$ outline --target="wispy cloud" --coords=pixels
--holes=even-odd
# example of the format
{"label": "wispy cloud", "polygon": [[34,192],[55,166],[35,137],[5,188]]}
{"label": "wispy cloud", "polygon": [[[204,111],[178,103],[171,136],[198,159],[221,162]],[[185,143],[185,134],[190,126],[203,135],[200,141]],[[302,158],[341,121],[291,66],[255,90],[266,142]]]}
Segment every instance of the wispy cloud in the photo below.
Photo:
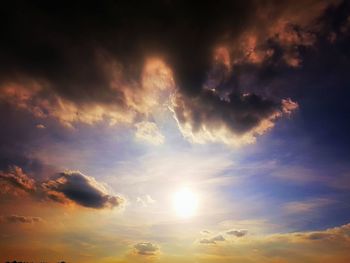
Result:
{"label": "wispy cloud", "polygon": [[314,213],[318,210],[335,203],[335,200],[326,198],[316,198],[312,199],[309,199],[301,201],[296,201],[288,202],[284,204],[284,210],[289,214],[303,214]]}
{"label": "wispy cloud", "polygon": [[154,122],[150,122],[142,121],[144,122],[137,123],[135,124],[136,128],[135,138],[138,140],[147,142],[152,144],[157,145],[163,144],[165,139],[164,136],[159,130],[157,126]]}
{"label": "wispy cloud", "polygon": [[321,262],[326,259],[332,262],[340,263],[349,260],[349,255],[347,251],[350,247],[350,241],[349,237],[350,225],[346,224],[341,226],[319,231],[284,233],[286,234],[277,234],[258,236],[251,235],[243,239],[236,239],[234,243],[226,242],[219,243],[214,246],[200,246],[200,259],[208,259],[214,257],[219,261],[224,260],[244,262],[289,262],[293,263],[302,262]]}
{"label": "wispy cloud", "polygon": [[42,222],[44,220],[40,217],[24,216],[20,215],[9,215],[5,216],[1,216],[0,218],[0,222],[15,223],[20,223],[29,224]]}

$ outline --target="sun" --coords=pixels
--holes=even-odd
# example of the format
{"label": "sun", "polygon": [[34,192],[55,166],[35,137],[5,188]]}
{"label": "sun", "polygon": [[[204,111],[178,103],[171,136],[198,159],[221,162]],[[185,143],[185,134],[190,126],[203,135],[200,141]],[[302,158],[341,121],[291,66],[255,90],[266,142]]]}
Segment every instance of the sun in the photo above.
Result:
{"label": "sun", "polygon": [[176,213],[178,217],[184,218],[188,218],[192,217],[196,214],[198,206],[198,199],[195,193],[188,188],[182,188],[174,194],[173,201],[174,208]]}

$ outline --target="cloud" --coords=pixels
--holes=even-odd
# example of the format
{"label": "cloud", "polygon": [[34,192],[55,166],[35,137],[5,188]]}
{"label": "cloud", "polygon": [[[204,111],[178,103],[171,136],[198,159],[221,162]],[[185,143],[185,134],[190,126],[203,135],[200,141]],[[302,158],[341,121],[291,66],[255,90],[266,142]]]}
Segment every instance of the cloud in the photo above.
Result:
{"label": "cloud", "polygon": [[[310,48],[316,45],[319,36],[327,33],[327,26],[323,20],[324,16],[329,9],[335,9],[340,6],[341,1],[314,1],[310,0],[300,4],[305,8],[297,8],[289,1],[277,4],[272,2],[262,5],[257,5],[254,11],[254,16],[253,23],[247,26],[240,36],[237,37],[238,46],[230,48],[234,54],[234,64],[238,65],[246,63],[254,64],[279,63],[283,63],[291,67],[299,67],[302,63],[302,58],[299,51],[306,48]],[[306,10],[313,10],[312,15]]]}
{"label": "cloud", "polygon": [[292,242],[304,244],[313,244],[314,241],[320,241],[329,242],[334,245],[338,243],[341,244],[345,242],[350,242],[350,224],[346,224],[341,226],[319,231],[302,232],[298,232],[287,234],[281,234],[271,235],[268,240],[271,241],[277,241],[283,238],[288,242]]}
{"label": "cloud", "polygon": [[[223,234],[218,234],[210,238],[203,238],[199,240],[199,243],[202,244],[216,244],[219,242],[226,242],[229,240],[225,238]],[[248,234],[248,230],[242,229],[238,230],[234,229],[232,230],[226,231],[224,234],[228,236],[242,237]],[[211,232],[207,230],[203,231],[201,231],[201,234],[206,236],[210,234],[211,234]]]}
{"label": "cloud", "polygon": [[50,118],[57,119],[63,126],[71,128],[77,123],[83,123],[91,125],[102,121],[106,121],[111,125],[118,123],[130,123],[135,116],[135,112],[124,110],[122,105],[116,104],[96,102],[76,102],[61,96],[52,91],[43,83],[38,82],[34,80],[26,80],[24,81],[9,83],[0,86],[0,100],[4,101],[15,107],[29,112],[38,119],[48,119]]}
{"label": "cloud", "polygon": [[110,195],[107,192],[104,186],[95,180],[93,177],[87,176],[77,171],[67,171],[58,174],[52,179],[42,184],[43,189],[47,192],[49,198],[55,201],[64,202],[67,200],[71,201],[85,207],[94,208],[99,209],[109,207],[107,208],[112,208],[120,206],[124,201],[124,199],[118,196]]}
{"label": "cloud", "polygon": [[318,209],[319,209],[334,203],[335,201],[331,199],[325,198],[315,198],[317,199],[312,199],[301,201],[295,201],[284,204],[284,210],[289,214],[298,214],[311,213]]}
{"label": "cloud", "polygon": [[26,192],[34,192],[36,189],[35,181],[26,174],[24,172],[20,167],[16,166],[11,166],[8,170],[7,172],[1,171],[0,172],[0,181],[2,181],[14,187],[14,188],[22,190]]}
{"label": "cloud", "polygon": [[222,235],[218,235],[216,236],[215,236],[211,238],[204,238],[199,241],[202,244],[216,244],[218,242],[226,241],[226,240]]}
{"label": "cloud", "polygon": [[[15,78],[4,83],[0,83],[0,101],[8,103],[14,107],[30,112],[35,117],[43,120],[52,118],[57,120],[66,127],[73,128],[79,123],[91,125],[105,121],[110,125],[123,124],[130,124],[135,122],[142,117],[145,118],[159,106],[160,102],[165,101],[169,96],[169,92],[174,86],[172,77],[172,73],[168,67],[161,59],[153,58],[146,60],[142,66],[141,81],[126,81],[122,68],[110,54],[95,51],[94,55],[96,65],[90,65],[101,70],[105,79],[105,86],[101,93],[106,93],[102,99],[94,89],[99,90],[100,86],[94,86],[90,87],[92,93],[84,98],[65,96],[56,90],[52,88],[50,83],[36,79],[35,77]],[[158,137],[162,138],[160,134]]]}
{"label": "cloud", "polygon": [[[86,207],[98,209],[107,208],[112,208],[121,206],[125,201],[122,197],[115,195],[109,195],[104,185],[95,180],[93,177],[84,175],[78,171],[67,171],[57,174],[50,179],[42,182],[37,181],[25,174],[21,167],[13,166],[6,172],[0,170],[0,180],[3,184],[2,193],[15,194],[18,189],[26,192],[36,199],[43,200],[47,200],[47,199],[64,204],[74,203]],[[5,192],[4,189],[8,189]]]}
{"label": "cloud", "polygon": [[211,231],[207,230],[203,230],[199,232],[203,235],[207,235],[211,234]]}
{"label": "cloud", "polygon": [[225,233],[228,235],[232,235],[238,237],[242,237],[248,234],[248,230],[244,229],[238,229],[240,230],[233,229],[235,230],[230,230]]}
{"label": "cloud", "polygon": [[151,144],[158,145],[163,144],[164,142],[164,137],[162,133],[159,130],[157,126],[154,122],[142,121],[144,122],[137,123],[135,124],[136,128],[135,138],[138,140],[147,142]]}
{"label": "cloud", "polygon": [[140,242],[142,243],[138,243],[135,245],[134,246],[135,249],[137,254],[145,256],[153,256],[159,253],[159,247],[155,244],[148,242]]}
{"label": "cloud", "polygon": [[43,219],[39,217],[24,216],[16,215],[7,215],[9,216],[4,216],[0,217],[0,221],[1,221],[9,223],[22,223],[29,224],[41,222],[43,221]]}
{"label": "cloud", "polygon": [[149,195],[143,195],[145,196],[137,197],[136,201],[138,202],[136,203],[140,203],[143,207],[146,207],[155,203],[156,201]]}
{"label": "cloud", "polygon": [[[112,125],[125,125],[136,128],[135,138],[155,144],[164,143],[164,137],[151,118],[167,105],[169,98],[172,98],[171,107],[180,130],[186,139],[195,143],[217,142],[232,145],[240,145],[254,142],[258,136],[265,133],[274,126],[277,119],[291,113],[298,107],[297,103],[281,94],[276,97],[270,86],[264,84],[276,77],[273,73],[285,69],[285,65],[292,67],[301,67],[303,50],[317,45],[318,38],[332,29],[325,27],[327,11],[339,9],[340,1],[319,1],[309,0],[296,6],[292,1],[263,4],[257,1],[208,3],[201,3],[201,16],[180,2],[156,1],[148,4],[140,3],[137,13],[131,3],[116,4],[112,2],[104,3],[98,15],[89,4],[76,5],[63,2],[61,13],[55,13],[49,5],[24,3],[20,5],[6,4],[2,22],[4,26],[4,39],[0,44],[0,53],[4,66],[0,67],[0,101],[29,112],[44,124],[44,119],[55,119],[68,128],[76,127],[80,123],[91,125],[102,122]],[[183,13],[185,23],[179,23],[177,12]],[[25,21],[18,13],[19,8],[27,14]],[[31,45],[23,45],[29,35],[32,40]],[[166,14],[167,21],[154,14]],[[210,26],[206,26],[207,16],[211,18]],[[245,79],[257,78],[256,82]],[[164,35],[164,23],[167,27]]]}
{"label": "cloud", "polygon": [[341,226],[323,230],[272,234],[255,236],[256,235],[250,235],[243,239],[237,239],[233,242],[223,242],[219,243],[214,246],[199,246],[199,260],[202,258],[215,257],[216,262],[246,262],[286,262],[290,263],[305,262],[333,262],[337,263],[348,262],[349,258],[350,240],[350,224],[346,224]]}
{"label": "cloud", "polygon": [[46,129],[46,126],[42,124],[37,124],[36,127],[38,129]]}
{"label": "cloud", "polygon": [[256,136],[264,133],[274,126],[275,119],[282,116],[283,112],[289,114],[299,106],[289,99],[276,102],[266,99],[254,94],[240,94],[232,93],[225,99],[219,97],[217,93],[204,90],[199,96],[193,97],[185,97],[179,94],[174,96],[172,108],[180,129],[184,137],[195,143],[216,142],[220,142],[232,145],[237,145],[255,142]]}

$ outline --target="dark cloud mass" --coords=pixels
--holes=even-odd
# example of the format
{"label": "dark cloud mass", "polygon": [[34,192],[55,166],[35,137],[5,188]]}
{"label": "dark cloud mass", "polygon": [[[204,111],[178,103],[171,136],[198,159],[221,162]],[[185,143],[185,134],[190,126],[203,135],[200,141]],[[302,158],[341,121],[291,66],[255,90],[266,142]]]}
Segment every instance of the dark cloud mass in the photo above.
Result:
{"label": "dark cloud mass", "polygon": [[[112,208],[120,205],[123,203],[123,199],[117,196],[113,196],[106,193],[107,192],[104,186],[96,181],[93,177],[87,176],[79,172],[64,172],[58,174],[51,180],[42,184],[44,189],[48,192],[48,196],[55,201],[60,201],[59,199],[61,197],[66,198],[83,206],[93,208],[104,208],[108,207]],[[63,200],[60,202],[65,202]]]}
{"label": "dark cloud mass", "polygon": [[45,119],[55,119],[65,126],[71,128],[78,123],[91,124],[104,120],[111,124],[123,123],[135,126],[139,122],[152,120],[154,107],[162,103],[159,94],[167,90],[174,116],[184,137],[194,143],[217,142],[233,145],[254,142],[257,137],[273,127],[278,118],[295,110],[299,105],[293,101],[293,93],[283,94],[283,81],[271,89],[269,84],[282,70],[302,68],[304,50],[317,49],[320,39],[330,39],[334,42],[347,32],[348,20],[346,15],[331,27],[327,15],[349,7],[341,0],[325,1],[321,0],[293,1],[206,1],[197,5],[191,4],[187,1],[109,1],[102,2],[62,1],[58,2],[28,1],[13,1],[2,3],[0,11],[0,29],[2,36],[0,47],[0,102],[31,113],[46,128]]}
{"label": "dark cloud mass", "polygon": [[174,106],[173,108],[175,115],[183,134],[196,142],[203,143],[207,141],[222,141],[228,144],[239,144],[243,139],[243,143],[250,143],[254,141],[256,135],[263,133],[274,125],[273,120],[278,117],[280,117],[283,112],[287,113],[297,108],[297,104],[289,100],[285,100],[280,103],[265,99],[253,94],[242,94],[232,93],[225,99],[220,98],[215,92],[209,91],[204,91],[196,97],[186,98],[177,96],[174,100]]}
{"label": "dark cloud mass", "polygon": [[25,174],[21,168],[13,165],[7,172],[0,171],[0,180],[2,188],[1,193],[12,194],[16,193],[17,190],[22,190],[30,194],[33,198],[45,201],[46,200],[50,200],[64,204],[75,203],[85,207],[98,209],[107,208],[112,208],[121,206],[124,202],[124,198],[114,195],[109,195],[104,185],[96,181],[93,177],[87,176],[77,171],[75,172],[68,171],[57,174],[49,180],[42,182],[37,181]]}
{"label": "dark cloud mass", "polygon": [[[250,0],[243,3],[227,1],[204,2],[201,6],[189,5],[187,1],[149,1],[145,3],[137,1],[106,1],[102,3],[94,3],[62,1],[54,3],[19,1],[15,3],[7,3],[2,6],[1,22],[4,39],[1,45],[1,58],[7,66],[2,68],[3,80],[7,76],[14,76],[17,72],[50,82],[50,86],[67,97],[86,100],[92,99],[111,100],[113,95],[108,88],[110,82],[96,60],[95,53],[101,49],[109,52],[121,62],[128,79],[133,78],[139,73],[144,56],[151,54],[160,54],[165,56],[173,66],[178,77],[180,86],[199,90],[211,58],[211,50],[215,43],[225,38],[225,34],[229,33],[234,35],[240,32],[254,7]],[[189,56],[192,63],[187,63]]]}
{"label": "dark cloud mass", "polygon": [[[331,34],[332,29],[326,27],[323,18],[327,12],[341,7],[341,1],[319,1],[311,0],[300,2],[296,5],[293,1],[203,1],[198,5],[192,5],[185,1],[106,1],[102,3],[62,1],[58,2],[18,1],[2,3],[0,14],[0,27],[2,38],[0,45],[0,100],[30,112],[38,118],[55,118],[65,125],[70,126],[76,122],[91,124],[107,118],[111,123],[132,123],[141,118],[146,119],[153,112],[149,107],[149,97],[144,95],[153,89],[146,89],[144,81],[146,59],[155,57],[166,63],[160,67],[168,66],[174,79],[177,92],[174,110],[175,116],[186,138],[191,132],[194,142],[203,141],[203,131],[207,140],[233,144],[233,140],[253,141],[255,136],[263,133],[262,125],[272,126],[277,112],[283,111],[282,98],[264,98],[254,86],[261,86],[259,80],[273,78],[275,69],[282,67],[299,68],[302,64],[302,50],[316,46],[319,36]],[[258,74],[257,82],[247,85],[246,79],[248,71]]]}

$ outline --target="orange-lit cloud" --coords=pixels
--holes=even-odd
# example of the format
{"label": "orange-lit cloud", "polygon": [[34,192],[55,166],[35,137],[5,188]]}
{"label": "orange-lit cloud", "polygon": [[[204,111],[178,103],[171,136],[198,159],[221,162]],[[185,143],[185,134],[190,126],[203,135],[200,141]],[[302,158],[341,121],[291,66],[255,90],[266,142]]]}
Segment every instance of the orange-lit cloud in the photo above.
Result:
{"label": "orange-lit cloud", "polygon": [[56,119],[66,127],[73,127],[74,124],[79,123],[93,124],[105,120],[111,124],[120,123],[130,123],[133,117],[133,112],[123,112],[122,108],[117,104],[103,104],[95,102],[80,104],[62,97],[54,93],[44,86],[46,84],[34,82],[25,82],[23,83],[8,84],[0,88],[0,99],[20,109],[25,110],[33,114],[36,118],[43,119],[52,118]]}
{"label": "orange-lit cloud", "polygon": [[[230,49],[233,60],[231,64],[236,65],[243,63],[261,64],[271,59],[276,52],[281,52],[281,61],[291,67],[299,67],[302,63],[302,58],[299,52],[299,47],[308,48],[313,47],[317,41],[318,35],[326,33],[324,26],[319,19],[325,12],[329,8],[337,6],[342,2],[337,0],[329,1],[320,1],[308,0],[295,6],[288,1],[277,5],[273,3],[269,3],[262,5],[258,5],[255,11],[254,22],[248,25],[242,33],[234,41]],[[307,10],[313,10],[312,13]]]}
{"label": "orange-lit cloud", "polygon": [[10,168],[8,172],[0,171],[0,179],[4,185],[5,188],[10,186],[12,190],[5,191],[6,194],[15,194],[19,190],[25,191],[34,197],[40,200],[50,200],[64,204],[76,204],[85,207],[98,209],[120,207],[125,201],[122,197],[109,194],[104,185],[96,181],[93,177],[87,176],[77,171],[68,171],[57,174],[47,181],[41,183],[36,181],[23,172],[21,168],[15,166]]}
{"label": "orange-lit cloud", "polygon": [[11,186],[15,189],[24,190],[22,191],[29,192],[34,192],[36,189],[35,181],[26,174],[23,171],[20,167],[16,166],[12,166],[7,170],[9,171],[0,171],[0,183],[2,180],[2,182]]}
{"label": "orange-lit cloud", "polygon": [[234,261],[245,262],[261,262],[265,263],[280,262],[292,263],[303,262],[328,262],[343,263],[347,262],[350,258],[348,251],[350,247],[350,225],[346,224],[341,226],[319,231],[301,232],[297,232],[282,234],[277,234],[262,236],[248,236],[241,239],[228,239],[224,242],[210,245],[199,244],[199,252],[197,260],[200,262],[230,262]]}
{"label": "orange-lit cloud", "polygon": [[74,100],[63,96],[51,89],[49,83],[26,78],[10,83],[4,83],[0,88],[0,100],[4,101],[20,109],[28,111],[39,119],[54,118],[67,127],[73,127],[79,123],[83,123],[91,125],[104,121],[112,125],[123,123],[133,123],[138,115],[150,116],[159,106],[169,98],[170,92],[174,87],[174,82],[171,71],[167,65],[160,59],[156,58],[151,58],[145,61],[141,82],[131,82],[126,81],[119,64],[113,59],[105,55],[101,55],[96,62],[100,67],[109,82],[107,89],[111,97],[108,102],[91,99],[84,101]]}
{"label": "orange-lit cloud", "polygon": [[[119,206],[124,202],[123,198],[117,196],[109,195],[106,190],[104,186],[96,181],[93,177],[87,176],[79,172],[68,171],[66,172],[60,173],[52,179],[42,184],[44,190],[50,193],[50,197],[53,193],[62,194],[64,198],[74,202],[82,206],[93,208],[111,208]],[[56,201],[56,197],[52,200]]]}

